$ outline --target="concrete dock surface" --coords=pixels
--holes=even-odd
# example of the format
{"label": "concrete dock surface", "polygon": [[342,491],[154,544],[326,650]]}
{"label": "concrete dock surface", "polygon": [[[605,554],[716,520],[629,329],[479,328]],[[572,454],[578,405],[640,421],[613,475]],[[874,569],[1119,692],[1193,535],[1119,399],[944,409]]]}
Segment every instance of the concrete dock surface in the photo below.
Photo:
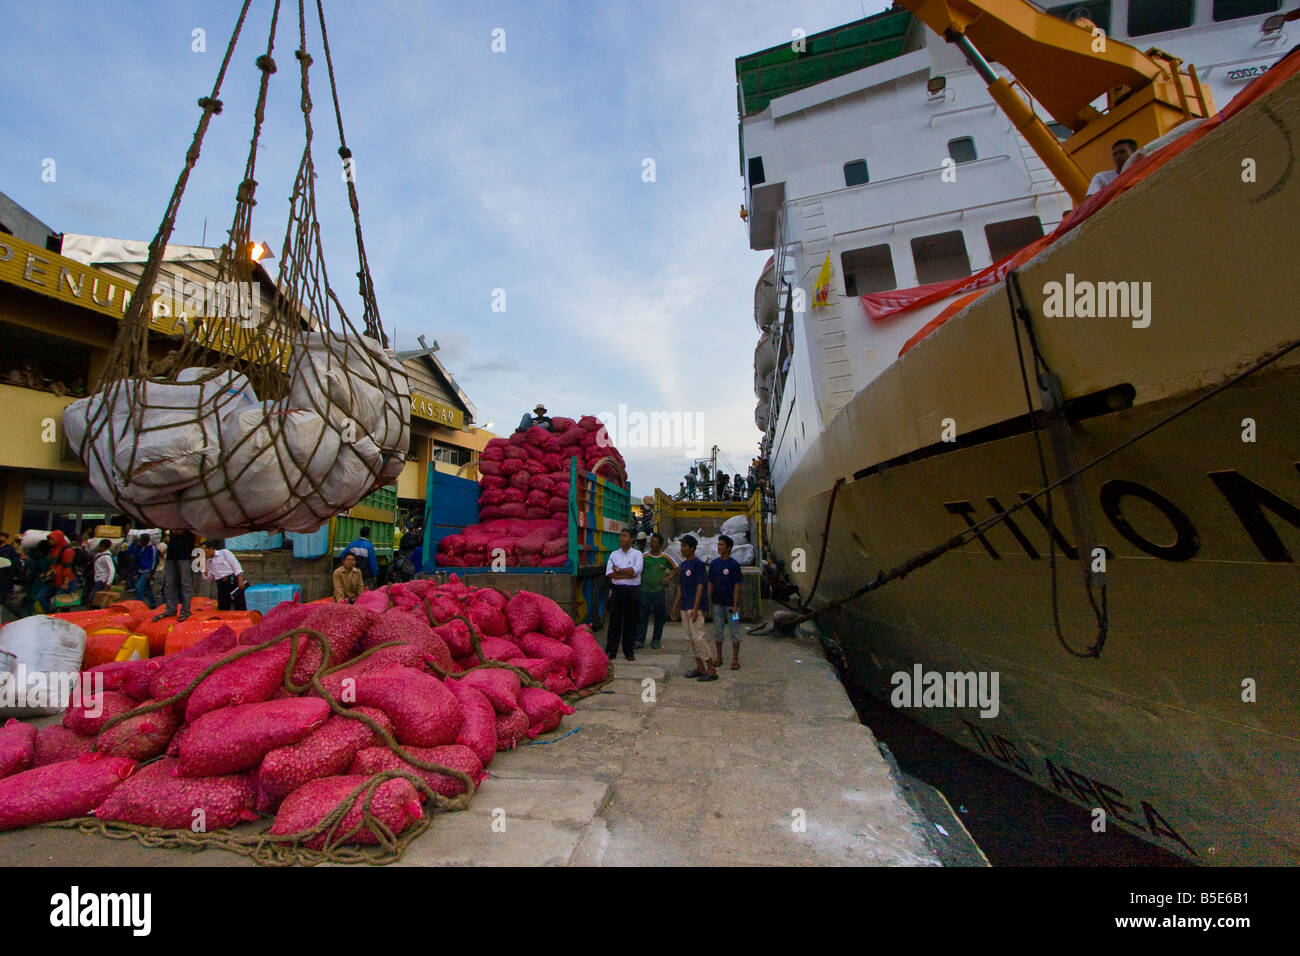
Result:
{"label": "concrete dock surface", "polygon": [[[816,639],[742,635],[741,670],[730,670],[731,648],[726,646],[719,680],[705,684],[682,676],[692,665],[681,625],[668,624],[662,650],[638,650],[635,663],[618,660],[603,691],[580,702],[558,730],[496,758],[469,811],[437,815],[430,829],[413,842],[398,866],[487,865],[623,866],[628,865],[941,865],[923,820],[853,707]],[[226,851],[146,848],[134,840],[112,840],[64,829],[31,828],[0,834],[0,866],[80,865],[227,866],[254,865],[250,860]]]}

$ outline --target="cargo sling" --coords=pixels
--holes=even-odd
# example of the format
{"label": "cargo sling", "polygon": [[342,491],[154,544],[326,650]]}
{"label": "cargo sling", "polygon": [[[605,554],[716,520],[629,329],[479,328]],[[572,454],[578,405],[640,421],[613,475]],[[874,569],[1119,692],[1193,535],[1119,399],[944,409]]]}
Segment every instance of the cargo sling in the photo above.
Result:
{"label": "cargo sling", "polygon": [[410,440],[409,385],[381,324],[362,233],[351,151],[347,145],[321,2],[315,5],[340,143],[339,150],[355,231],[362,318],[358,327],[349,317],[327,275],[316,207],[307,26],[303,0],[299,0],[299,70],[305,143],[292,190],[278,278],[266,296],[266,276],[255,271],[250,230],[256,190],[255,168],[269,82],[277,68],[273,56],[281,0],[275,0],[265,52],[255,60],[261,77],[244,177],[237,187],[233,221],[216,263],[216,283],[175,282],[182,300],[171,302],[158,278],[186,185],[212,119],[222,112],[221,87],[252,1],[245,0],[210,94],[197,101],[203,112],[96,392],[68,407],[64,417],[69,443],[88,468],[91,483],[104,498],[145,526],[188,527],[203,533],[231,535],[261,528],[310,532],[401,472]]}

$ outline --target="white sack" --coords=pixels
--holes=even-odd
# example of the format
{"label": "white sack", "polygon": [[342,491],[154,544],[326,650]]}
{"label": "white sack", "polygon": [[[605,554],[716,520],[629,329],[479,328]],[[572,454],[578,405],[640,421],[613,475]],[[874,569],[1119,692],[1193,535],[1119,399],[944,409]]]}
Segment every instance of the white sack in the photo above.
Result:
{"label": "white sack", "polygon": [[[61,713],[68,705],[72,686],[81,669],[86,637],[84,630],[69,622],[42,615],[35,615],[10,623],[0,630],[0,670],[14,675],[0,677],[11,685],[0,696],[0,718],[40,716]],[[40,695],[40,686],[33,686],[33,675],[43,675],[40,681],[48,691]],[[20,675],[25,677],[25,682],[17,682]],[[6,706],[12,699],[16,706]]]}
{"label": "white sack", "polygon": [[354,421],[358,434],[369,437],[381,450],[406,452],[410,441],[410,396],[409,381],[394,352],[382,348],[376,340],[365,336],[344,338],[333,334],[308,333],[303,341],[296,342],[288,370],[290,385],[287,402],[293,407],[311,409],[341,429],[349,418]]}
{"label": "white sack", "polygon": [[721,526],[720,533],[734,537],[738,533],[749,534],[749,520],[747,516],[743,514],[739,514],[729,518],[724,521]]}
{"label": "white sack", "polygon": [[46,530],[31,530],[23,532],[18,545],[25,551],[30,551],[36,547],[41,541],[47,540],[51,532]]}
{"label": "white sack", "polygon": [[[131,380],[117,381],[93,395],[70,404],[64,413],[64,427],[71,447],[84,454],[92,486],[109,501],[121,495],[129,501],[158,500],[144,495],[179,491],[197,482],[203,469],[203,455],[215,446],[222,415],[256,400],[245,376],[196,368],[182,371],[187,384],[172,384]],[[93,424],[94,430],[87,448],[82,446]]]}

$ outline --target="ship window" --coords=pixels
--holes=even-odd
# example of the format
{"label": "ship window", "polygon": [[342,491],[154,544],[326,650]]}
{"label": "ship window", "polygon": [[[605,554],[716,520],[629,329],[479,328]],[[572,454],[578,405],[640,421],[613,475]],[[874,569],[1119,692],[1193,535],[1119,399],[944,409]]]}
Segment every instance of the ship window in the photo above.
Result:
{"label": "ship window", "polygon": [[858,296],[874,292],[893,290],[897,285],[890,247],[887,243],[845,252],[840,256],[846,296]]}
{"label": "ship window", "polygon": [[762,157],[751,157],[748,162],[748,179],[751,187],[765,183],[765,176]]}
{"label": "ship window", "polygon": [[1193,23],[1194,7],[1194,0],[1130,0],[1130,5],[1127,24],[1129,37],[1135,37],[1189,27]]}
{"label": "ship window", "polygon": [[1081,18],[1090,20],[1108,34],[1110,33],[1111,13],[1111,0],[1102,0],[1102,2],[1076,2],[1050,8],[1046,11],[1051,15],[1070,22]]}
{"label": "ship window", "polygon": [[993,263],[997,262],[1044,235],[1042,225],[1038,217],[1031,216],[985,225],[985,231]]}
{"label": "ship window", "polygon": [[957,164],[973,162],[978,158],[974,142],[972,137],[967,136],[953,139],[948,142],[948,150],[950,156]]}
{"label": "ship window", "polygon": [[1253,16],[1272,13],[1278,10],[1281,5],[1281,0],[1214,0],[1213,7],[1213,21],[1218,22]]}
{"label": "ship window", "polygon": [[844,164],[844,173],[845,185],[849,187],[869,183],[867,163],[865,159],[860,159]]}
{"label": "ship window", "polygon": [[910,240],[916,270],[918,284],[927,284],[951,279],[969,277],[971,270],[963,235],[960,229]]}

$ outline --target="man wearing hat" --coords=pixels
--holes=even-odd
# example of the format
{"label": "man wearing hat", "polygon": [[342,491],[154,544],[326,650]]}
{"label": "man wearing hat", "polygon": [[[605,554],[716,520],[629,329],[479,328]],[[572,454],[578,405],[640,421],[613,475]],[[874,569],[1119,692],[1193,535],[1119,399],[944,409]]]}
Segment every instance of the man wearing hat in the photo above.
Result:
{"label": "man wearing hat", "polygon": [[522,417],[521,422],[515,432],[525,432],[530,428],[535,427],[539,427],[551,430],[551,420],[546,414],[547,410],[545,406],[539,403],[535,408],[532,415],[527,413]]}

